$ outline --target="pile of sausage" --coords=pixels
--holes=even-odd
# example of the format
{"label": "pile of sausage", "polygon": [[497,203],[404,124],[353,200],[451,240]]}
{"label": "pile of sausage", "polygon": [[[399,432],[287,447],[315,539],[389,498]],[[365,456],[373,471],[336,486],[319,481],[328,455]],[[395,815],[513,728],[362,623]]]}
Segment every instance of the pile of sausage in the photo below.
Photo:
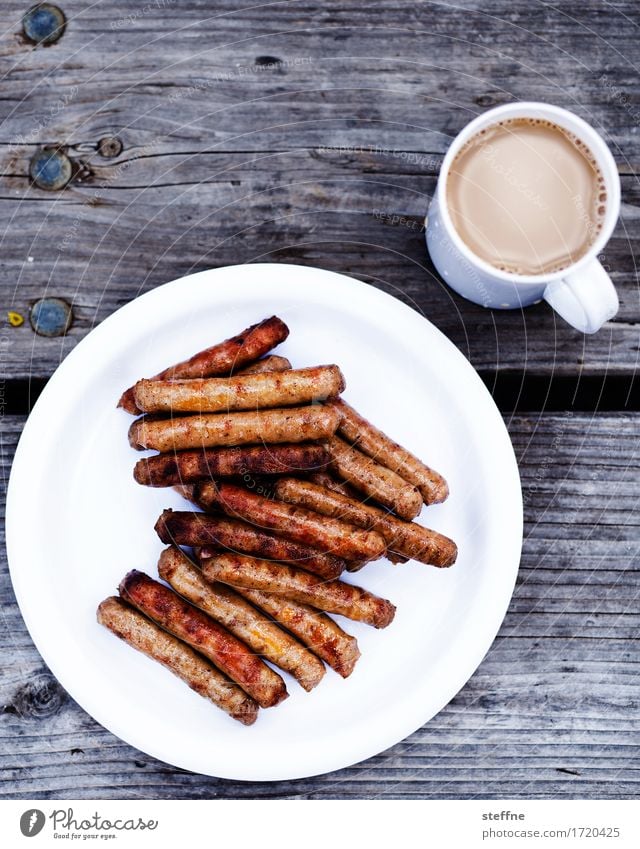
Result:
{"label": "pile of sausage", "polygon": [[446,480],[372,425],[339,397],[346,383],[336,364],[294,369],[286,358],[268,353],[288,336],[288,327],[275,316],[148,379],[141,380],[123,394],[118,405],[138,417],[129,428],[129,442],[136,449],[155,449],[161,453],[138,460],[133,471],[137,483],[157,487],[173,486],[200,510],[163,512],[154,528],[166,545],[158,564],[160,582],[137,570],[127,574],[119,586],[119,597],[108,598],[98,607],[98,621],[135,648],[165,665],[196,691],[246,725],[254,723],[259,707],[273,707],[288,696],[284,680],[265,660],[292,675],[307,692],[325,676],[325,663],[345,678],[351,674],[360,654],[356,640],[326,614],[335,613],[382,629],[394,619],[394,604],[338,578],[344,570],[353,572],[383,555],[393,562],[418,561],[440,567],[451,566],[458,554],[454,541],[413,521],[424,505],[443,501],[448,495]]}

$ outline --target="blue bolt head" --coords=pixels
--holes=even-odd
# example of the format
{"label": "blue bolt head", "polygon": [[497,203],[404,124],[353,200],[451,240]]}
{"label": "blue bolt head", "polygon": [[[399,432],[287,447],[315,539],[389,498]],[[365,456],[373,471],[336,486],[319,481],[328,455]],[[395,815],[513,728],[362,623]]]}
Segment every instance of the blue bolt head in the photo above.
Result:
{"label": "blue bolt head", "polygon": [[40,336],[53,337],[65,335],[71,325],[73,315],[71,305],[63,299],[55,297],[48,297],[36,301],[31,307],[29,318],[33,330]]}
{"label": "blue bolt head", "polygon": [[63,151],[53,148],[43,148],[32,157],[29,169],[30,176],[34,184],[39,188],[50,191],[57,191],[67,185],[72,175],[72,163]]}
{"label": "blue bolt head", "polygon": [[35,44],[46,46],[54,43],[60,39],[64,33],[66,25],[66,18],[60,7],[47,3],[38,3],[30,8],[24,15],[22,20],[23,32],[27,39]]}

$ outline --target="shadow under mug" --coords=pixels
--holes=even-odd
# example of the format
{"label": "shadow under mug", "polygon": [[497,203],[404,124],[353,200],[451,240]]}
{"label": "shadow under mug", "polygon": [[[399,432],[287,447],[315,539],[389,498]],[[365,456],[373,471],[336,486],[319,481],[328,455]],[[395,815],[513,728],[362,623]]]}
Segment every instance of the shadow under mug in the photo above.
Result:
{"label": "shadow under mug", "polygon": [[[475,118],[455,138],[445,156],[425,223],[427,247],[434,265],[447,284],[466,299],[486,307],[504,309],[520,308],[545,300],[572,326],[585,333],[594,333],[617,313],[619,301],[611,279],[597,259],[614,230],[620,210],[620,181],[614,159],[608,147],[599,134],[581,118],[562,108],[542,103],[522,102],[497,107]],[[605,216],[600,233],[586,254],[573,264],[557,272],[537,275],[520,275],[499,270],[477,256],[468,248],[454,228],[446,203],[446,181],[452,162],[464,144],[480,131],[503,119],[536,118],[552,121],[582,140],[592,152],[604,178],[607,195]]]}

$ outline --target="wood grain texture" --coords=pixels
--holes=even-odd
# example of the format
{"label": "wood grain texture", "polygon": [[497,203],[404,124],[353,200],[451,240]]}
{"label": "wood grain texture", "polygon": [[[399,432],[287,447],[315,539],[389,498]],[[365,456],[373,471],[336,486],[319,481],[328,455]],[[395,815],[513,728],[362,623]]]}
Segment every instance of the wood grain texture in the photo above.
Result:
{"label": "wood grain texture", "polygon": [[[49,294],[72,302],[75,320],[66,338],[36,337],[28,324],[0,329],[0,410],[6,381],[46,377],[92,327],[143,291],[193,271],[235,263],[270,261],[316,265],[358,277],[400,298],[435,322],[489,379],[556,377],[632,380],[640,351],[640,309],[636,262],[640,213],[639,14],[634,0],[459,0],[455,3],[385,0],[372,9],[342,0],[280,2],[258,5],[232,0],[164,0],[156,4],[60,2],[69,20],[65,36],[51,48],[34,48],[19,35],[25,0],[5,0],[0,9],[0,57],[4,84],[0,90],[0,284],[4,307],[26,315],[33,301]],[[14,600],[4,557],[0,565],[0,798],[638,798],[638,544],[638,415],[528,414],[508,420],[524,483],[526,537],[518,586],[499,637],[471,681],[431,723],[394,748],[358,766],[307,781],[254,784],[207,779],[169,767],[128,747],[92,721],[57,684],[33,647]],[[622,219],[602,259],[619,289],[621,312],[596,335],[587,338],[565,326],[544,304],[520,312],[491,312],[465,302],[443,286],[426,256],[422,223],[444,152],[461,126],[493,105],[523,99],[550,101],[573,110],[597,127],[612,147],[623,181]],[[29,159],[45,145],[62,146],[73,163],[73,180],[62,192],[46,193],[29,184]],[[5,483],[23,418],[5,415],[0,422]],[[120,138],[123,150],[111,159],[97,153],[104,137]]]}
{"label": "wood grain texture", "polygon": [[[317,265],[356,276],[400,297],[426,315],[456,343],[478,369],[539,374],[596,375],[630,373],[638,361],[640,308],[636,269],[640,150],[640,106],[636,85],[638,15],[634,1],[568,0],[552,5],[528,0],[444,3],[392,0],[377,5],[374,19],[367,8],[337,0],[269,3],[266,7],[226,0],[212,7],[203,0],[163,0],[162,9],[119,1],[88,7],[76,0],[63,3],[69,22],[65,35],[54,47],[33,49],[19,34],[23,1],[9,0],[0,9],[0,52],[7,70],[0,106],[0,213],[2,217],[2,287],[6,307],[23,313],[46,292],[73,302],[75,321],[66,339],[42,339],[27,324],[3,333],[0,377],[47,377],[66,353],[97,323],[141,292],[189,272],[232,263],[268,261]],[[494,105],[518,99],[547,100],[572,109],[593,123],[611,144],[623,177],[623,216],[604,257],[620,293],[621,311],[597,336],[585,337],[558,321],[544,303],[521,312],[491,312],[463,301],[443,286],[426,256],[421,226],[442,156],[453,136],[470,118]],[[65,190],[50,194],[29,185],[29,157],[45,144],[64,145],[74,165],[74,178]],[[99,139],[117,135],[123,151],[111,160],[97,154]]]}
{"label": "wood grain texture", "polygon": [[[125,745],[90,719],[53,679],[31,642],[15,603],[4,558],[0,573],[0,601],[3,613],[0,629],[0,798],[9,798],[495,798],[637,798],[640,685],[640,656],[638,652],[640,571],[637,567],[640,527],[638,523],[640,415],[533,415],[513,417],[508,423],[521,470],[526,518],[524,551],[516,592],[496,641],[473,678],[437,717],[402,743],[357,766],[310,780],[257,784],[203,778],[163,764]],[[2,429],[2,467],[5,480],[24,418],[4,417]]]}

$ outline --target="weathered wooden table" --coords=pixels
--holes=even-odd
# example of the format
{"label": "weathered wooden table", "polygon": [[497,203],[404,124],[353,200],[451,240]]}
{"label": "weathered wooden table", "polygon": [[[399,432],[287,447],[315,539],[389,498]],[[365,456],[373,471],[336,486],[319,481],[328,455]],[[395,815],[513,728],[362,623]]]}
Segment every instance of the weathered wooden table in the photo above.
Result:
{"label": "weathered wooden table", "polygon": [[[490,386],[510,428],[521,470],[527,523],[519,583],[499,637],[472,680],[434,720],[401,744],[358,766],[310,780],[258,785],[209,779],[168,767],[124,745],[80,710],[51,676],[29,639],[12,593],[5,561],[1,571],[0,790],[1,797],[159,798],[266,797],[359,798],[634,797],[639,783],[638,589],[640,397],[634,379],[640,348],[640,304],[636,274],[640,188],[640,100],[637,87],[640,18],[635,0],[457,0],[456,4],[392,0],[371,5],[334,0],[251,4],[230,0],[158,0],[93,4],[59,0],[67,19],[64,35],[48,46],[28,42],[20,24],[29,0],[2,3],[0,137],[3,307],[27,318],[20,327],[1,317],[2,465],[5,479],[29,405],[66,353],[97,323],[141,292],[184,274],[212,266],[257,261],[309,263],[356,276],[397,296],[421,311],[460,347]],[[621,312],[595,336],[584,337],[556,319],[545,304],[509,314],[487,311],[458,299],[438,280],[425,253],[422,222],[443,153],[452,137],[470,118],[493,105],[519,99],[544,100],[570,108],[595,125],[612,147],[623,181],[622,219],[603,259],[619,289]],[[66,336],[36,335],[27,316],[42,297],[60,297],[72,305],[73,319]],[[30,181],[30,161],[48,145],[62,154],[59,171],[45,176],[63,187],[46,191]]]}

